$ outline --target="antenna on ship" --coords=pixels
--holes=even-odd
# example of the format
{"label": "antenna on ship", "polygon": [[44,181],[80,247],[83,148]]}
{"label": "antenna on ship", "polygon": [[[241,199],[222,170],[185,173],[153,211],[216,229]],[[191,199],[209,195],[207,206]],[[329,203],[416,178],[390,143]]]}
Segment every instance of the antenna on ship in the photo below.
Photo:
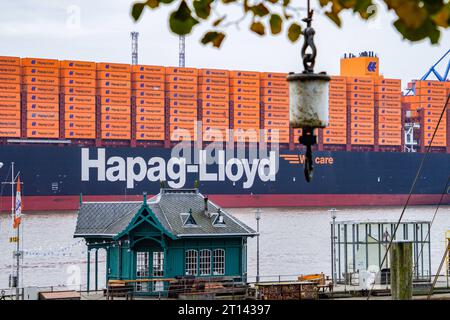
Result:
{"label": "antenna on ship", "polygon": [[132,33],[131,31],[131,41],[132,59],[132,65],[137,65],[138,63],[138,40],[139,32],[137,32],[133,31]]}
{"label": "antenna on ship", "polygon": [[179,67],[185,67],[185,37],[184,35],[180,35],[179,38]]}

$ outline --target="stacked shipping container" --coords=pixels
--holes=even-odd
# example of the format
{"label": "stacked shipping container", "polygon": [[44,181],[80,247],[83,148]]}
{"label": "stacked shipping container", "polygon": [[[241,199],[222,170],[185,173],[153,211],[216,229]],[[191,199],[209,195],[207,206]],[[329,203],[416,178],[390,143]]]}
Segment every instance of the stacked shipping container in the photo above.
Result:
{"label": "stacked shipping container", "polygon": [[347,99],[350,110],[350,130],[351,128],[350,141],[352,145],[374,145],[374,78],[370,77],[348,77],[346,86],[347,88]]}
{"label": "stacked shipping container", "polygon": [[347,144],[347,98],[346,77],[334,76],[330,79],[329,94],[329,126],[323,130],[323,144],[340,145]]}
{"label": "stacked shipping container", "polygon": [[126,140],[131,140],[131,66],[128,64],[97,63],[97,92],[99,96],[100,114],[101,121],[100,134],[101,139]]}
{"label": "stacked shipping container", "polygon": [[[96,66],[95,62],[79,61],[61,61],[60,66],[60,90],[62,94],[61,99],[61,116],[64,117],[64,137],[70,139],[96,139]],[[56,104],[56,110],[58,110],[58,105]]]}
{"label": "stacked shipping container", "polygon": [[376,80],[375,87],[375,107],[377,111],[377,115],[378,119],[377,123],[378,127],[376,128],[378,132],[378,144],[381,146],[401,146],[402,142],[402,119],[401,96],[401,79],[388,79],[380,78]]}
{"label": "stacked shipping container", "polygon": [[132,65],[132,96],[135,103],[135,118],[136,140],[165,140],[165,68],[160,66]]}
{"label": "stacked shipping container", "polygon": [[225,70],[201,69],[199,71],[198,85],[199,95],[199,108],[202,112],[201,117],[203,128],[202,137],[203,135],[203,141],[225,141],[229,138],[227,136],[230,123],[229,116],[230,95],[229,78],[229,71]]}
{"label": "stacked shipping container", "polygon": [[23,58],[21,61],[22,69],[22,80],[23,86],[22,90],[23,96],[23,102],[25,106],[26,120],[25,125],[26,136],[30,138],[59,138],[60,134],[59,129],[59,61],[52,59]]}
{"label": "stacked shipping container", "polygon": [[169,100],[169,132],[170,140],[177,141],[181,140],[192,141],[197,139],[197,130],[202,129],[197,126],[198,109],[197,105],[198,93],[198,69],[192,68],[187,68],[167,67],[165,77],[168,102]]}
{"label": "stacked shipping container", "polygon": [[244,71],[230,71],[230,98],[232,107],[234,140],[237,142],[260,142],[260,75],[258,72]]}
{"label": "stacked shipping container", "polygon": [[262,112],[264,135],[265,142],[285,143],[289,143],[290,139],[289,124],[289,85],[286,79],[288,74],[282,73],[271,73],[265,72],[260,74],[261,84]]}
{"label": "stacked shipping container", "polygon": [[16,57],[0,57],[0,137],[21,137],[21,100],[20,96],[21,88],[21,75],[20,58]]}

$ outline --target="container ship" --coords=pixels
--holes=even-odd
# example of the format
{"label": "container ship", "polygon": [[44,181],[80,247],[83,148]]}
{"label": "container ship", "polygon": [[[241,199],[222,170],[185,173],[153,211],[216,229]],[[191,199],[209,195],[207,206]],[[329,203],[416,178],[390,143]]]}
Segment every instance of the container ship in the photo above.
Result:
{"label": "container ship", "polygon": [[[14,163],[21,176],[24,211],[78,209],[80,196],[91,201],[139,200],[143,193],[157,194],[162,184],[181,189],[197,185],[211,200],[224,207],[348,206],[400,205],[405,202],[413,181],[438,122],[450,88],[449,81],[416,80],[408,84],[408,95],[402,94],[402,80],[387,78],[379,74],[379,59],[373,52],[364,52],[358,55],[347,54],[340,60],[341,74],[331,77],[329,96],[329,127],[317,131],[318,142],[313,149],[315,168],[313,181],[307,184],[303,177],[304,147],[298,143],[302,131],[289,127],[289,91],[285,73],[170,67],[132,64],[12,57],[0,56],[0,180],[10,180],[10,162]],[[446,184],[450,172],[449,115],[447,111],[440,124],[412,195],[411,204],[450,204],[450,193]],[[0,209],[10,211],[10,190],[3,185],[0,197]]]}

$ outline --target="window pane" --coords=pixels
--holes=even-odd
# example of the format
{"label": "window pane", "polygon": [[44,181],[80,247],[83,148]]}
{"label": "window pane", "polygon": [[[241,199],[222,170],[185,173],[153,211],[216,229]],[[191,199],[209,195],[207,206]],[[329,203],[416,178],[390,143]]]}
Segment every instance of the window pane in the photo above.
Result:
{"label": "window pane", "polygon": [[198,254],[196,250],[188,250],[186,251],[185,262],[185,270],[186,275],[197,275],[198,261]]}
{"label": "window pane", "polygon": [[213,274],[216,275],[224,275],[225,273],[225,250],[221,249],[215,249],[213,253]]}
{"label": "window pane", "polygon": [[164,252],[153,252],[153,276],[160,277],[164,276]]}
{"label": "window pane", "polygon": [[139,277],[148,277],[149,275],[149,253],[147,252],[137,252],[136,269],[136,276]]}
{"label": "window pane", "polygon": [[200,251],[200,275],[210,275],[211,273],[211,251],[209,250],[204,249]]}

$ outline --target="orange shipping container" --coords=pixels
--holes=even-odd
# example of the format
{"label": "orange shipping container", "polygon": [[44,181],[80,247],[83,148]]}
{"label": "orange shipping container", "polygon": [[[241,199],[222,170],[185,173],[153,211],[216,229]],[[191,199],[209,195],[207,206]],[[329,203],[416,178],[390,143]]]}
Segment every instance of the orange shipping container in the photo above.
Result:
{"label": "orange shipping container", "polygon": [[202,101],[201,104],[203,108],[212,109],[229,110],[229,102],[227,101]]}
{"label": "orange shipping container", "polygon": [[[31,85],[23,85],[23,86],[22,90],[28,93],[47,94],[59,94],[59,87],[55,86],[32,85]],[[1,84],[0,86],[0,91],[1,89]],[[19,92],[20,90],[20,85],[19,87]]]}
{"label": "orange shipping container", "polygon": [[[165,110],[161,108],[145,107],[137,107],[136,110],[136,115],[138,116],[142,115],[159,116],[164,116],[165,112]],[[190,109],[185,109],[188,110]]]}
{"label": "orange shipping container", "polygon": [[260,117],[260,111],[258,110],[247,110],[243,109],[245,110],[234,110],[234,117],[237,118],[246,118],[259,119]]}
{"label": "orange shipping container", "polygon": [[130,131],[126,131],[106,130],[101,130],[101,137],[102,139],[111,140],[130,140],[131,138],[131,133]]}
{"label": "orange shipping container", "polygon": [[145,74],[164,74],[165,72],[165,67],[161,66],[143,65],[132,65],[131,68],[132,73]]}
{"label": "orange shipping container", "polygon": [[229,76],[229,72],[228,70],[212,69],[199,69],[198,72],[198,76],[205,77],[223,77],[228,78]]}
{"label": "orange shipping container", "polygon": [[446,95],[446,91],[447,89],[445,87],[441,88],[427,87],[424,87],[416,89],[416,95],[437,95],[444,96]]}
{"label": "orange shipping container", "polygon": [[139,107],[145,107],[164,108],[165,106],[165,100],[163,99],[153,99],[141,98],[137,98],[136,101],[136,106]]}
{"label": "orange shipping container", "polygon": [[374,138],[372,137],[352,137],[351,140],[351,144],[358,145],[373,145],[374,143]]}
{"label": "orange shipping container", "polygon": [[345,91],[330,91],[329,94],[329,99],[344,100],[347,98],[347,95]]}
{"label": "orange shipping container", "polygon": [[351,114],[352,116],[357,115],[374,115],[374,109],[372,108],[356,107],[352,107],[351,110]]}
{"label": "orange shipping container", "polygon": [[228,96],[229,92],[229,87],[227,86],[206,85],[205,85],[199,85],[198,87],[198,91],[201,93],[210,93],[227,94]]}
{"label": "orange shipping container", "polygon": [[274,88],[289,89],[289,84],[287,80],[283,81],[261,80],[261,87],[268,88]]}
{"label": "orange shipping container", "polygon": [[1,92],[5,92],[20,93],[21,86],[18,84],[0,83],[0,90]]}
{"label": "orange shipping container", "polygon": [[101,108],[101,113],[104,114],[114,114],[129,115],[131,112],[131,107],[127,105],[119,106],[121,105],[102,105]]}
{"label": "orange shipping container", "polygon": [[199,77],[198,80],[198,84],[201,85],[214,85],[225,86],[229,86],[229,78],[208,77],[207,77]]}
{"label": "orange shipping container", "polygon": [[165,135],[164,131],[136,131],[136,139],[139,140],[163,140],[165,139]]}
{"label": "orange shipping container", "polygon": [[121,72],[125,72],[130,73],[131,71],[131,67],[129,64],[109,63],[97,63],[96,65],[96,69],[100,71],[104,71]]}
{"label": "orange shipping container", "polygon": [[230,79],[230,86],[233,87],[240,87],[247,86],[260,87],[260,83],[259,79],[252,79],[239,78],[235,79]]}
{"label": "orange shipping container", "polygon": [[397,123],[399,120],[398,116],[389,116],[379,115],[378,120],[379,123]]}
{"label": "orange shipping container", "polygon": [[335,129],[337,128],[342,129],[346,129],[347,127],[347,122],[343,121],[332,121],[334,122],[330,122],[328,128]]}
{"label": "orange shipping container", "polygon": [[29,102],[47,102],[58,103],[59,101],[59,95],[55,94],[32,94],[28,93],[26,96],[26,101]]}
{"label": "orange shipping container", "polygon": [[16,66],[0,65],[0,74],[3,75],[20,75],[21,73],[21,68],[20,66]]}
{"label": "orange shipping container", "polygon": [[65,103],[87,104],[94,105],[95,105],[95,96],[91,96],[73,95],[65,95],[64,98]]}
{"label": "orange shipping container", "polygon": [[165,127],[164,123],[160,123],[145,122],[141,123],[137,123],[136,128],[137,131],[146,132],[151,132],[158,131],[164,133],[165,131]]}
{"label": "orange shipping container", "polygon": [[375,85],[392,86],[397,87],[401,87],[401,79],[392,79],[380,78],[376,78],[375,81]]}
{"label": "orange shipping container", "polygon": [[166,67],[166,74],[171,75],[187,75],[197,77],[198,73],[198,69],[193,68],[181,67]]}
{"label": "orange shipping container", "polygon": [[356,93],[349,92],[347,96],[349,99],[354,100],[369,100],[373,101],[375,97],[374,93],[372,92],[354,92]]}
{"label": "orange shipping container", "polygon": [[65,60],[61,61],[60,62],[60,68],[63,69],[75,69],[92,70],[96,70],[96,64],[95,62],[85,61]]}
{"label": "orange shipping container", "polygon": [[207,101],[211,100],[216,101],[229,101],[229,95],[225,93],[218,93],[208,92],[204,92],[200,94],[199,97],[202,101]]}
{"label": "orange shipping container", "polygon": [[85,95],[96,95],[96,88],[94,87],[89,88],[87,87],[82,87],[66,86],[62,86],[61,88],[60,86],[61,93],[66,94]]}
{"label": "orange shipping container", "polygon": [[129,122],[108,121],[107,121],[102,121],[101,125],[101,129],[104,130],[111,130],[126,131],[130,131],[131,129],[131,123]]}
{"label": "orange shipping container", "polygon": [[101,117],[102,124],[104,122],[110,122],[114,121],[119,122],[130,122],[131,120],[131,115],[121,114],[102,114]]}
{"label": "orange shipping container", "polygon": [[289,96],[264,96],[263,99],[263,103],[268,104],[273,103],[280,104],[284,104],[289,105]]}
{"label": "orange shipping container", "polygon": [[348,102],[350,106],[355,107],[360,107],[373,108],[374,106],[374,101],[372,100],[359,100],[349,99]]}
{"label": "orange shipping container", "polygon": [[329,111],[331,113],[335,113],[346,114],[347,110],[347,107],[343,106],[331,106],[330,104]]}
{"label": "orange shipping container", "polygon": [[160,99],[164,99],[165,97],[165,93],[164,91],[148,90],[133,90],[132,93],[132,95],[136,97],[137,99],[141,98]]}
{"label": "orange shipping container", "polygon": [[[290,133],[290,129],[288,128],[268,128],[264,129],[264,134],[269,135],[269,134],[272,135],[277,134],[281,136],[289,135]],[[300,132],[302,131],[297,131]],[[295,131],[294,134],[295,136]]]}
{"label": "orange shipping container", "polygon": [[[28,76],[23,76],[22,79],[22,83],[27,85],[31,85],[35,84],[40,85],[51,85],[58,86],[59,84],[59,77],[46,77]],[[0,80],[1,82],[1,78],[0,76]]]}
{"label": "orange shipping container", "polygon": [[131,87],[131,82],[127,81],[115,80],[97,80],[97,87],[104,88],[111,88],[130,89]]}
{"label": "orange shipping container", "polygon": [[374,127],[374,122],[352,122],[351,124],[351,128],[354,129],[368,130],[372,130],[373,132],[375,125]]}
{"label": "orange shipping container", "polygon": [[170,108],[191,108],[197,109],[197,101],[195,100],[189,100],[171,99],[169,103]]}
{"label": "orange shipping container", "polygon": [[131,80],[135,82],[157,82],[164,83],[165,79],[165,75],[163,74],[143,73],[135,73],[131,74]]}
{"label": "orange shipping container", "polygon": [[364,92],[369,93],[373,93],[374,91],[374,86],[372,85],[363,85],[347,84],[347,91],[354,93],[357,92],[361,93]]}
{"label": "orange shipping container", "polygon": [[196,84],[180,83],[168,83],[165,89],[171,92],[183,92],[196,93],[198,88]]}
{"label": "orange shipping container", "polygon": [[264,118],[267,119],[272,119],[285,120],[289,120],[289,113],[285,112],[279,112],[265,111],[264,114]]}
{"label": "orange shipping container", "polygon": [[20,66],[20,58],[18,57],[4,56],[0,56],[0,65],[15,66]]}
{"label": "orange shipping container", "polygon": [[260,93],[260,88],[255,86],[249,86],[247,87],[242,86],[238,87],[231,87],[231,94],[238,95],[238,94],[251,95],[259,95]]}
{"label": "orange shipping container", "polygon": [[356,129],[352,129],[351,134],[352,137],[373,137],[374,135],[374,131],[372,130]]}
{"label": "orange shipping container", "polygon": [[0,101],[0,110],[20,110],[21,106],[21,105],[20,101]]}
{"label": "orange shipping container", "polygon": [[279,136],[281,135],[268,135],[264,136],[264,142],[266,142],[271,143],[269,142],[276,143],[289,143],[290,138],[289,135]]}
{"label": "orange shipping container", "polygon": [[28,119],[35,120],[33,119],[40,120],[59,120],[59,113],[57,112],[41,112],[33,111],[31,112],[27,112],[27,119]]}
{"label": "orange shipping container", "polygon": [[374,116],[372,115],[352,115],[351,117],[351,121],[356,122],[356,121],[367,122],[374,122]]}
{"label": "orange shipping container", "polygon": [[323,143],[326,144],[346,144],[347,142],[347,137],[345,136],[338,137],[336,136],[325,136],[325,134],[324,133]]}
{"label": "orange shipping container", "polygon": [[401,88],[399,85],[398,87],[394,86],[375,86],[375,92],[379,93],[394,94],[401,95]]}
{"label": "orange shipping container", "polygon": [[212,109],[203,109],[202,114],[203,118],[208,117],[218,117],[229,118],[229,114],[228,110]]}
{"label": "orange shipping container", "polygon": [[282,81],[286,81],[288,74],[286,73],[279,73],[267,72],[263,72],[261,73],[260,74],[260,79],[265,80],[271,80]]}
{"label": "orange shipping container", "polygon": [[259,111],[260,109],[260,107],[258,103],[257,103],[239,102],[238,103],[234,103],[234,111],[243,110],[249,111],[252,110]]}
{"label": "orange shipping container", "polygon": [[20,128],[21,124],[21,121],[17,119],[0,119],[0,130],[6,128]]}
{"label": "orange shipping container", "polygon": [[184,83],[193,84],[197,85],[197,78],[196,76],[184,75],[176,75],[168,74],[170,75],[166,75],[165,80],[168,83]]}
{"label": "orange shipping container", "polygon": [[28,102],[27,104],[26,102],[26,107],[27,111],[46,112],[52,112],[56,113],[59,112],[59,103],[51,102]]}
{"label": "orange shipping container", "polygon": [[240,103],[250,103],[259,104],[260,100],[260,97],[257,95],[230,95],[230,100],[232,100],[235,104]]}
{"label": "orange shipping container", "polygon": [[445,102],[446,98],[444,95],[440,96],[434,96],[431,95],[427,96],[420,96],[420,102],[423,103],[432,103],[441,104],[443,108],[443,106]]}
{"label": "orange shipping container", "polygon": [[172,93],[174,92],[168,92],[167,97],[167,98],[177,100],[181,99],[182,100],[197,100],[197,93],[181,92]]}
{"label": "orange shipping container", "polygon": [[208,117],[204,117],[202,120],[203,124],[209,126],[228,126],[229,124],[229,119],[227,118],[222,118]]}
{"label": "orange shipping container", "polygon": [[197,118],[197,110],[195,109],[173,108],[171,108],[170,111],[170,115],[172,116],[189,117],[193,118]]}
{"label": "orange shipping container", "polygon": [[22,73],[23,75],[40,76],[54,77],[58,77],[60,76],[59,71],[59,69],[55,68],[48,68],[30,67],[23,67],[22,69]]}
{"label": "orange shipping container", "polygon": [[346,98],[342,99],[329,99],[329,105],[332,106],[346,107],[347,106],[347,102]]}
{"label": "orange shipping container", "polygon": [[346,81],[347,83],[347,85],[355,85],[353,84],[362,85],[366,85],[373,86],[374,84],[374,78],[370,77],[347,77]]}
{"label": "orange shipping container", "polygon": [[284,127],[289,128],[289,120],[284,120],[270,119],[266,119],[264,122],[264,127]]}
{"label": "orange shipping container", "polygon": [[77,78],[82,78],[94,80],[96,77],[96,73],[95,69],[93,70],[86,70],[80,69],[82,70],[76,69],[61,69],[59,73],[59,76],[63,78],[68,78],[72,79]]}
{"label": "orange shipping container", "polygon": [[[270,104],[265,104],[264,103],[263,108],[265,111],[282,112],[289,113],[289,107],[288,105]],[[258,108],[259,110],[259,107]]]}
{"label": "orange shipping container", "polygon": [[380,146],[381,145],[390,145],[392,146],[397,145],[401,145],[401,138],[379,138],[378,142]]}
{"label": "orange shipping container", "polygon": [[229,72],[230,78],[237,78],[254,79],[259,80],[260,78],[260,73],[258,72],[233,70]]}
{"label": "orange shipping container", "polygon": [[332,113],[334,114],[329,114],[329,118],[330,122],[333,121],[345,121],[347,120],[347,116],[346,114],[342,114]]}
{"label": "orange shipping container", "polygon": [[430,80],[424,80],[422,81],[416,81],[414,82],[415,86],[416,89],[423,88],[445,88],[445,83],[443,82],[438,81],[434,80],[428,81]]}
{"label": "orange shipping container", "polygon": [[65,121],[86,121],[91,122],[96,121],[96,117],[95,114],[87,113],[68,112],[66,112],[65,115]]}
{"label": "orange shipping container", "polygon": [[394,131],[388,131],[382,130],[380,131],[379,132],[379,138],[394,138],[401,139],[402,133],[400,130]]}
{"label": "orange shipping container", "polygon": [[22,57],[21,62],[22,67],[36,67],[55,68],[59,68],[60,64],[58,60],[54,59],[49,59],[29,58],[23,58]]}
{"label": "orange shipping container", "polygon": [[340,83],[332,82],[332,80],[329,84],[329,90],[332,91],[346,91],[347,88],[345,83]]}
{"label": "orange shipping container", "polygon": [[165,122],[165,117],[160,115],[145,114],[141,114],[136,117],[136,123],[141,124],[153,124],[151,125],[160,124],[164,124]]}
{"label": "orange shipping container", "polygon": [[255,128],[255,129],[260,127],[260,122],[258,118],[235,118],[234,121],[234,127],[241,128]]}
{"label": "orange shipping container", "polygon": [[165,88],[165,84],[161,82],[144,82],[138,81],[140,82],[132,82],[132,84],[131,85],[133,90],[164,90]]}
{"label": "orange shipping container", "polygon": [[190,125],[194,126],[194,125],[197,121],[197,117],[176,116],[175,116],[170,115],[170,122],[171,124]]}
{"label": "orange shipping container", "polygon": [[[111,97],[105,96],[107,97],[101,97],[100,101],[102,105],[129,105],[130,103],[130,98],[128,97]],[[95,97],[93,97],[94,98],[93,100],[95,104]],[[141,100],[145,100],[143,99],[138,99]]]}
{"label": "orange shipping container", "polygon": [[0,126],[0,137],[19,137],[21,136],[21,132],[20,128],[1,128]]}
{"label": "orange shipping container", "polygon": [[72,139],[95,139],[96,137],[96,132],[91,130],[86,130],[70,129],[66,128],[65,133],[65,138]]}
{"label": "orange shipping container", "polygon": [[97,79],[108,80],[130,81],[131,81],[131,74],[128,72],[119,72],[101,71],[97,71]]}
{"label": "orange shipping container", "polygon": [[27,137],[30,138],[59,138],[59,130],[57,129],[38,129],[28,128],[27,131]]}
{"label": "orange shipping container", "polygon": [[20,75],[16,75],[0,74],[0,83],[21,84],[21,77]]}
{"label": "orange shipping container", "polygon": [[401,102],[399,101],[391,101],[377,100],[379,101],[375,101],[375,105],[376,105],[382,108],[401,108]]}
{"label": "orange shipping container", "polygon": [[95,113],[96,111],[96,106],[94,105],[75,104],[66,104],[65,106],[65,110],[66,112],[81,113]]}
{"label": "orange shipping container", "polygon": [[347,133],[346,129],[328,128],[324,128],[323,133],[324,135],[339,136],[343,136],[345,137]]}
{"label": "orange shipping container", "polygon": [[401,100],[401,95],[395,94],[391,94],[385,93],[387,94],[381,93],[376,93],[375,96],[375,100],[382,101],[391,101],[400,102]]}
{"label": "orange shipping container", "polygon": [[348,79],[344,76],[330,76],[330,79],[331,77],[330,83],[335,83],[346,84],[347,80]]}
{"label": "orange shipping container", "polygon": [[379,123],[378,125],[378,129],[381,130],[388,130],[393,131],[398,130],[400,132],[402,129],[402,125],[399,121],[399,123]]}
{"label": "orange shipping container", "polygon": [[289,98],[289,89],[279,88],[263,88],[261,94],[264,96],[284,96]]}
{"label": "orange shipping container", "polygon": [[379,108],[378,110],[378,114],[381,115],[394,115],[399,117],[399,121],[401,119],[401,115],[402,111],[401,109],[397,109],[383,108]]}
{"label": "orange shipping container", "polygon": [[59,121],[55,121],[37,120],[27,120],[27,128],[46,129],[59,129]]}

